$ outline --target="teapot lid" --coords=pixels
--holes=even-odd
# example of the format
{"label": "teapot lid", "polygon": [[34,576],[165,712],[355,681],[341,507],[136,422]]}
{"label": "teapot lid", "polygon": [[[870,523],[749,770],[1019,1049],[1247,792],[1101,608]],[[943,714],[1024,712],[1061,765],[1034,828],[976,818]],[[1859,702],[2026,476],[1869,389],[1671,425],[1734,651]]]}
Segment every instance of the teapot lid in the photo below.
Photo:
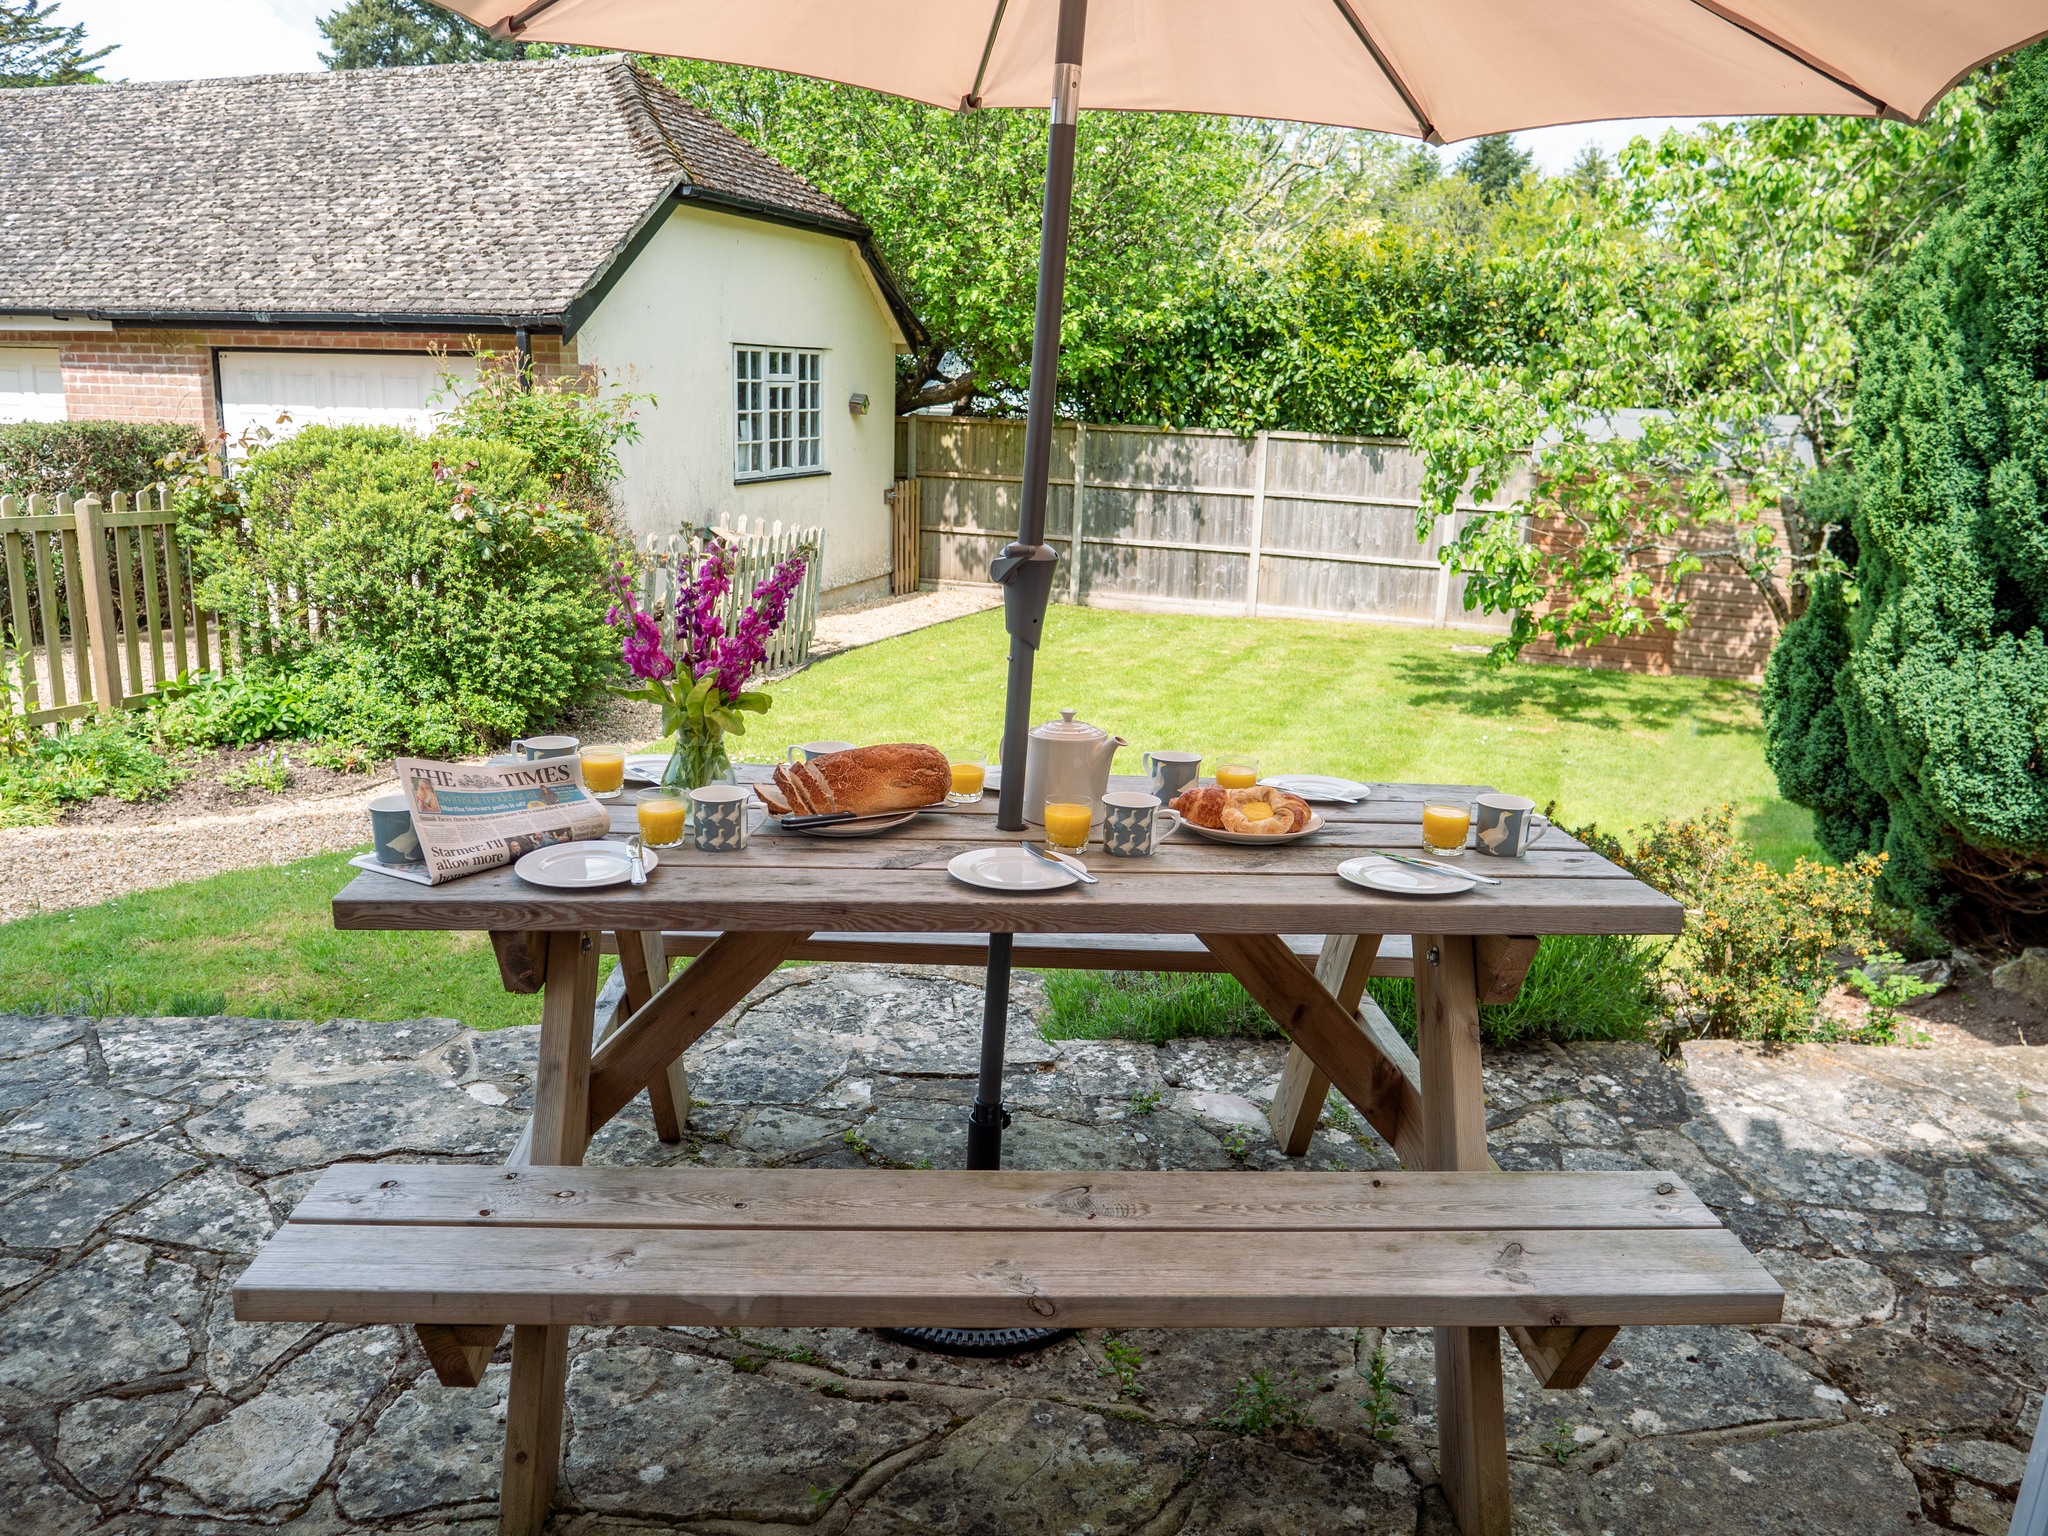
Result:
{"label": "teapot lid", "polygon": [[1034,728],[1030,733],[1032,737],[1041,739],[1079,741],[1098,741],[1104,739],[1107,733],[1097,726],[1075,720],[1075,709],[1065,708],[1060,711],[1061,720],[1044,723]]}

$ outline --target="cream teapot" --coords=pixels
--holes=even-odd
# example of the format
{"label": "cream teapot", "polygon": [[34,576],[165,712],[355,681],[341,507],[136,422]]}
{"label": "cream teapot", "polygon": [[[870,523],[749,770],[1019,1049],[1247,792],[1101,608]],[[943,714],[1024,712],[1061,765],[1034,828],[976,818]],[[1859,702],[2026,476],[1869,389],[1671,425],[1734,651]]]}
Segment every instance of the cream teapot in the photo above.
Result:
{"label": "cream teapot", "polygon": [[1059,720],[1033,727],[1028,736],[1022,810],[1026,820],[1042,824],[1045,802],[1088,803],[1092,809],[1092,822],[1099,825],[1104,815],[1103,797],[1106,792],[1115,750],[1129,743],[1091,724],[1075,720],[1073,709],[1062,709]]}

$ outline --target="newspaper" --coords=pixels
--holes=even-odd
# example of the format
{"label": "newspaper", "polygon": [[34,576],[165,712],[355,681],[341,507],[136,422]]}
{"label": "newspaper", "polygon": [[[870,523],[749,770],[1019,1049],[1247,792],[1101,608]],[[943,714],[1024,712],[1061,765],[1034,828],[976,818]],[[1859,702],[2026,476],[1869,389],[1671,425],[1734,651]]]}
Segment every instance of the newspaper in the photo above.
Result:
{"label": "newspaper", "polygon": [[410,805],[418,846],[417,864],[385,866],[383,872],[436,884],[474,872],[508,865],[534,849],[554,843],[604,837],[611,828],[610,810],[583,785],[580,759],[573,756],[528,761],[462,764],[403,758],[395,762],[399,785]]}

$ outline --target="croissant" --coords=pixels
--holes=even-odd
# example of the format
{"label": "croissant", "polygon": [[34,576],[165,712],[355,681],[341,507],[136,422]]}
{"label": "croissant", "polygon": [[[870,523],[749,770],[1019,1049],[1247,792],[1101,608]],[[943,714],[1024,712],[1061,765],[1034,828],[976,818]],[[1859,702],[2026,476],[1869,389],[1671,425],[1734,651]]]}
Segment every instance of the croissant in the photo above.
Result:
{"label": "croissant", "polygon": [[[1305,799],[1264,786],[1244,789],[1226,789],[1211,785],[1190,787],[1172,801],[1170,805],[1192,824],[1205,828],[1258,835],[1278,835],[1306,830],[1314,814]],[[1270,808],[1267,815],[1247,814],[1247,809],[1255,804]]]}
{"label": "croissant", "polygon": [[777,816],[847,812],[865,814],[921,808],[944,802],[951,785],[949,760],[936,748],[915,744],[888,744],[834,752],[807,762],[777,765],[772,784],[757,784],[754,791]]}

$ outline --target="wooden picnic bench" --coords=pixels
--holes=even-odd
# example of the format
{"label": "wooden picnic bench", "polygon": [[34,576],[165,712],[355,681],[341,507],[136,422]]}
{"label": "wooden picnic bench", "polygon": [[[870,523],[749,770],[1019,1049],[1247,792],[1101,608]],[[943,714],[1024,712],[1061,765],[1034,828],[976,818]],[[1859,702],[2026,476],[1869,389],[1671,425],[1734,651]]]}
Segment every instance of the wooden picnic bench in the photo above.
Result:
{"label": "wooden picnic bench", "polygon": [[[1362,892],[1335,879],[1335,864],[1366,847],[1417,848],[1421,799],[1471,795],[1478,786],[1384,786],[1304,843],[1246,850],[1175,838],[1149,861],[1095,860],[1100,885],[1027,896],[976,891],[945,876],[947,858],[998,840],[991,804],[921,820],[884,839],[821,841],[766,830],[741,857],[669,850],[647,886],[563,895],[494,872],[433,889],[363,874],[334,901],[341,928],[488,930],[507,986],[543,992],[533,1117],[508,1167],[343,1166],[330,1170],[235,1286],[242,1319],[412,1323],[444,1383],[474,1385],[508,1324],[514,1329],[500,1529],[535,1536],[545,1522],[558,1464],[570,1326],[636,1323],[820,1326],[1431,1326],[1436,1332],[1441,1477],[1465,1536],[1506,1536],[1510,1523],[1500,1353],[1503,1328],[1545,1386],[1575,1386],[1622,1325],[1775,1321],[1783,1293],[1677,1177],[1662,1173],[1499,1173],[1486,1152],[1478,1006],[1514,994],[1544,934],[1676,932],[1679,907],[1553,829],[1525,860],[1487,864],[1504,883],[1440,901]],[[1020,963],[1221,969],[1238,978],[1293,1041],[1272,1116],[1282,1144],[1305,1143],[1334,1085],[1415,1172],[1376,1174],[1028,1173],[579,1168],[590,1136],[644,1089],[664,1139],[680,1138],[689,1100],[680,1056],[785,959],[971,957],[962,934],[1017,933]],[[1404,936],[1417,996],[1418,1053],[1362,995],[1391,936]],[[599,1007],[598,955],[617,948],[616,1006]],[[696,957],[671,979],[671,953]]]}

